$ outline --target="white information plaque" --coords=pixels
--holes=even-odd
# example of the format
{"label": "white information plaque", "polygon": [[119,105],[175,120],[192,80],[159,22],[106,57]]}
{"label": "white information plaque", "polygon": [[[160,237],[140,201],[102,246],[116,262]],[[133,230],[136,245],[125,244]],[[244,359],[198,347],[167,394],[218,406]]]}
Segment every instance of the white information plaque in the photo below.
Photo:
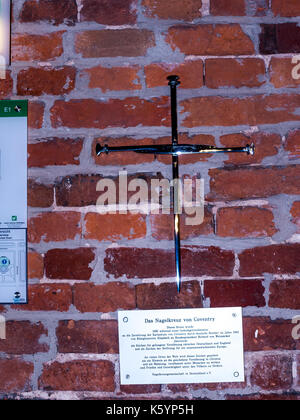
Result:
{"label": "white information plaque", "polygon": [[122,385],[137,384],[148,384],[238,382],[244,382],[244,362],[242,316],[242,308],[238,307],[231,308],[193,309],[118,311],[120,359],[120,376]]}
{"label": "white information plaque", "polygon": [[1,100],[0,105],[0,218],[0,304],[27,303],[27,268],[26,247],[27,237],[27,124],[28,102],[21,100]]}

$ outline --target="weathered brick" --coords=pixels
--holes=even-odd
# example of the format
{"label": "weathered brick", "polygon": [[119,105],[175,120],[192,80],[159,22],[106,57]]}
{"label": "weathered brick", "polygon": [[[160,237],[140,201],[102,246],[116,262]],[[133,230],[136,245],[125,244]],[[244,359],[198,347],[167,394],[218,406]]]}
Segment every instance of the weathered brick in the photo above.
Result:
{"label": "weathered brick", "polygon": [[109,214],[87,213],[85,217],[85,231],[84,235],[85,239],[89,239],[101,241],[117,241],[123,238],[130,240],[145,237],[147,232],[145,216],[140,214],[132,214],[130,213],[125,215],[119,214]]}
{"label": "weathered brick", "polygon": [[52,206],[54,198],[54,187],[50,185],[47,185],[39,183],[32,179],[28,179],[28,206],[33,207],[46,208]]}
{"label": "weathered brick", "polygon": [[236,400],[257,401],[277,401],[296,400],[300,400],[300,396],[298,393],[290,392],[292,393],[284,392],[279,393],[281,394],[275,393],[271,393],[263,394],[263,393],[247,395],[226,395],[226,400],[233,401],[231,400]]}
{"label": "weathered brick", "polygon": [[73,360],[69,362],[55,362],[44,364],[43,371],[39,379],[39,389],[47,390],[76,391],[92,391],[113,392],[115,389],[115,375],[113,363],[107,360],[99,360],[95,361],[85,360]]}
{"label": "weathered brick", "polygon": [[12,62],[19,61],[47,61],[52,60],[59,57],[63,54],[63,35],[66,31],[60,31],[44,35],[26,34],[17,34],[12,36],[11,46],[12,54]]}
{"label": "weathered brick", "polygon": [[283,23],[281,24],[261,24],[260,44],[259,48],[261,54],[273,54],[296,53],[300,53],[300,27],[298,27],[297,23]]}
{"label": "weathered brick", "polygon": [[148,310],[149,309],[166,309],[189,308],[202,308],[202,300],[199,282],[195,281],[191,281],[187,282],[183,282],[181,288],[180,294],[178,294],[176,283],[163,283],[159,285],[155,285],[154,283],[136,285],[137,307],[140,309]]}
{"label": "weathered brick", "polygon": [[58,25],[64,23],[68,25],[74,25],[77,20],[77,9],[76,0],[63,0],[65,1],[57,0],[26,0],[20,12],[19,21],[27,23],[30,22],[35,22],[46,21],[55,25]]}
{"label": "weathered brick", "polygon": [[297,350],[297,344],[292,335],[293,324],[288,320],[279,319],[273,320],[268,317],[244,317],[243,322],[244,343],[245,351],[259,351],[282,350]]}
{"label": "weathered brick", "polygon": [[33,354],[41,352],[46,352],[50,349],[48,345],[42,342],[43,336],[48,336],[48,333],[44,326],[39,322],[35,323],[32,323],[28,321],[6,321],[6,340],[0,340],[0,351],[9,354],[21,355],[24,354]]}
{"label": "weathered brick", "polygon": [[296,17],[300,15],[300,5],[298,1],[296,0],[287,0],[283,1],[279,0],[272,0],[272,10],[275,16],[292,17]]}
{"label": "weathered brick", "polygon": [[33,363],[28,362],[18,359],[2,359],[0,362],[0,369],[1,373],[0,378],[0,390],[2,393],[9,392],[27,392],[32,390],[31,379],[33,374],[34,368]]}
{"label": "weathered brick", "polygon": [[37,101],[33,102],[34,101],[29,101],[28,106],[28,127],[34,129],[38,129],[42,128],[44,120],[44,114],[45,104],[42,102]]}
{"label": "weathered brick", "polygon": [[29,251],[27,256],[28,258],[28,278],[31,279],[41,279],[43,276],[44,271],[44,267],[43,256],[37,252]]}
{"label": "weathered brick", "polygon": [[111,57],[116,57],[120,56],[127,57],[133,57],[144,56],[148,49],[155,46],[155,41],[153,32],[145,29],[135,29],[131,28],[129,29],[125,29],[113,30],[109,29],[85,31],[77,34],[75,42],[75,47],[76,53],[80,54],[84,58]]}
{"label": "weathered brick", "polygon": [[277,390],[290,389],[292,385],[292,358],[288,355],[267,355],[258,357],[255,361],[253,365],[250,377],[251,385],[259,387],[266,390]]}
{"label": "weathered brick", "polygon": [[95,257],[94,250],[91,248],[79,248],[75,249],[50,249],[45,255],[45,266],[46,276],[50,279],[60,279],[89,280],[91,276],[92,270],[90,266]]}
{"label": "weathered brick", "polygon": [[81,77],[85,77],[87,75],[89,79],[88,87],[92,89],[97,88],[101,89],[104,92],[111,91],[134,90],[140,90],[142,86],[140,82],[140,77],[138,73],[140,71],[140,67],[135,65],[135,66],[112,67],[107,67],[99,66],[84,70],[81,74]]}
{"label": "weathered brick", "polygon": [[292,216],[292,221],[296,224],[297,228],[297,233],[300,233],[300,201],[295,201],[297,202],[294,202],[290,212]]}
{"label": "weathered brick", "polygon": [[169,126],[170,122],[169,115],[169,102],[168,98],[152,98],[148,100],[137,98],[128,98],[126,99],[110,99],[106,101],[99,101],[92,99],[84,99],[78,100],[72,99],[68,101],[60,100],[56,100],[50,111],[51,115],[51,120],[53,128],[65,127],[76,128],[95,128],[102,129],[110,127],[136,127],[140,125],[147,126]]}
{"label": "weathered brick", "polygon": [[39,167],[67,165],[71,164],[75,165],[79,165],[79,156],[82,150],[83,144],[83,138],[70,139],[72,138],[62,138],[52,137],[54,138],[39,139],[39,143],[28,144],[28,167]]}
{"label": "weathered brick", "polygon": [[289,94],[259,95],[255,96],[234,98],[225,97],[196,97],[184,100],[180,103],[182,107],[181,113],[186,116],[182,123],[184,127],[215,126],[233,126],[238,125],[255,126],[263,124],[276,124],[281,122],[294,121],[299,121],[300,117],[296,114],[300,104],[299,95]]}
{"label": "weathered brick", "polygon": [[[174,251],[158,249],[132,248],[111,248],[106,250],[106,256],[104,262],[104,267],[107,273],[117,278],[124,276],[128,278],[154,278],[173,277],[175,274],[175,262]],[[182,276],[201,276],[206,275],[213,276],[232,275],[234,264],[234,254],[230,251],[223,250],[216,247],[200,247],[195,246],[181,249],[182,259]]]}
{"label": "weathered brick", "polygon": [[44,94],[53,95],[64,95],[71,92],[75,87],[76,68],[70,66],[66,66],[61,68],[49,68],[45,67],[41,68],[34,68],[34,67],[22,70],[18,73],[17,84],[17,94],[21,96],[40,96]]}
{"label": "weathered brick", "polygon": [[99,354],[104,353],[111,353],[115,354],[119,352],[118,339],[118,326],[117,321],[113,320],[97,321],[76,321],[71,320],[67,321],[60,321],[56,331],[58,342],[58,353],[95,353]]}
{"label": "weathered brick", "polygon": [[168,63],[156,63],[150,64],[145,67],[146,84],[148,88],[152,88],[160,86],[166,86],[167,82],[167,77],[171,74],[180,74],[181,83],[180,87],[184,89],[192,89],[201,88],[203,85],[203,60],[187,60],[180,64]]}
{"label": "weathered brick", "polygon": [[210,3],[210,13],[215,16],[244,16],[246,13],[245,0],[211,0]]}
{"label": "weathered brick", "polygon": [[86,284],[78,283],[74,285],[74,305],[81,313],[88,312],[114,312],[119,309],[128,310],[135,309],[136,305],[136,299],[134,286],[129,283],[114,282],[101,285],[91,284],[92,283]]}
{"label": "weathered brick", "polygon": [[215,25],[196,25],[174,26],[169,29],[166,40],[171,46],[173,50],[178,49],[183,53],[187,55],[212,55],[216,56],[237,55],[249,55],[254,53],[254,47],[252,42],[248,36],[243,31],[239,24],[217,24]]}
{"label": "weathered brick", "polygon": [[227,164],[242,165],[247,165],[257,163],[261,163],[264,158],[277,155],[280,148],[282,144],[281,136],[277,134],[262,132],[258,132],[250,135],[248,135],[241,133],[237,133],[221,136],[220,140],[221,144],[225,147],[241,147],[239,146],[253,143],[255,146],[255,152],[254,156],[248,155],[245,153],[231,153],[227,154],[228,159],[224,162]]}
{"label": "weathered brick", "polygon": [[0,76],[0,99],[3,99],[8,98],[12,95],[13,87],[13,80],[11,76],[11,71],[9,71],[5,70],[4,78],[1,78]]}
{"label": "weathered brick", "polygon": [[244,279],[242,280],[207,280],[204,284],[204,293],[205,297],[210,299],[210,303],[211,307],[231,307],[240,306],[245,307],[249,306],[260,307],[264,307],[266,302],[264,296],[264,288],[261,280],[252,280]]}
{"label": "weathered brick", "polygon": [[273,236],[277,231],[274,222],[274,217],[272,211],[266,208],[250,207],[227,207],[225,208],[219,208],[217,215],[217,235],[224,237],[252,237]]}
{"label": "weathered brick", "polygon": [[72,293],[71,286],[67,284],[35,284],[29,285],[28,292],[28,302],[29,302],[26,306],[22,305],[14,305],[11,307],[15,310],[24,311],[26,307],[26,311],[54,311],[63,312],[68,311],[72,302]]}
{"label": "weathered brick", "polygon": [[161,385],[120,385],[120,390],[122,393],[129,394],[148,394],[159,393],[161,390]]}
{"label": "weathered brick", "polygon": [[38,243],[42,241],[47,242],[55,241],[56,242],[71,239],[75,239],[76,236],[81,234],[81,214],[77,212],[52,212],[50,213],[41,213],[29,219],[28,226],[28,241],[32,243]]}
{"label": "weathered brick", "polygon": [[245,86],[248,87],[258,87],[266,83],[265,66],[263,59],[251,58],[238,59],[228,58],[217,58],[215,59],[207,59],[205,62],[205,85],[210,88],[215,89],[222,87],[235,87],[240,88]]}
{"label": "weathered brick", "polygon": [[[275,88],[292,87],[298,87],[300,83],[300,76],[298,79],[293,76],[293,69],[297,66],[292,61],[291,57],[286,58],[272,57],[269,70],[270,76],[270,80]],[[298,76],[298,71],[297,74]]]}
{"label": "weathered brick", "polygon": [[108,0],[83,0],[81,4],[80,17],[80,21],[94,21],[100,24],[107,25],[121,25],[132,24],[136,23],[137,15],[136,0],[114,0],[113,2]]}
{"label": "weathered brick", "polygon": [[210,200],[236,200],[248,198],[255,198],[272,196],[280,194],[300,194],[300,181],[299,183],[300,166],[296,165],[285,167],[265,167],[245,168],[211,169],[209,172],[211,178],[210,183],[211,193],[206,197]]}
{"label": "weathered brick", "polygon": [[289,132],[289,133],[287,137],[286,142],[284,146],[285,150],[289,152],[289,159],[296,159],[300,158],[300,130],[296,130]]}
{"label": "weathered brick", "polygon": [[291,279],[289,280],[273,280],[270,285],[269,307],[286,308],[300,310],[300,279]]}
{"label": "weathered brick", "polygon": [[202,4],[202,0],[192,0],[186,1],[183,6],[182,1],[178,0],[173,0],[171,8],[169,3],[164,0],[143,0],[142,5],[144,12],[147,17],[154,18],[156,17],[162,19],[173,19],[187,21],[192,21],[202,16],[201,11]]}
{"label": "weathered brick", "polygon": [[300,261],[299,256],[300,248],[300,244],[280,244],[278,245],[273,245],[262,247],[257,247],[252,249],[248,249],[239,254],[240,266],[240,275],[244,277],[249,276],[257,276],[265,274],[263,273],[280,274],[294,274],[300,271]]}
{"label": "weathered brick", "polygon": [[[181,215],[180,230],[181,239],[185,240],[186,239],[203,235],[208,235],[214,233],[214,223],[213,216],[210,210],[205,206],[204,213],[204,221],[200,224],[193,225],[189,225],[185,222],[187,217],[193,218],[195,216],[187,216],[185,213]],[[156,214],[158,215],[152,214],[150,217],[151,229],[152,235],[155,239],[160,240],[172,240],[174,236],[174,218],[173,214]]]}

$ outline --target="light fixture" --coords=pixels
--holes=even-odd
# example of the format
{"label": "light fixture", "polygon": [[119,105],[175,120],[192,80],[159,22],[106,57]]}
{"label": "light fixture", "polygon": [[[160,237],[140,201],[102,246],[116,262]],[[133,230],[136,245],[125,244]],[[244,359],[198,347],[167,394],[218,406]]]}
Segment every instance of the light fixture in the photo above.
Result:
{"label": "light fixture", "polygon": [[11,5],[11,0],[0,0],[0,79],[5,79],[5,73],[6,68],[10,63],[10,27]]}

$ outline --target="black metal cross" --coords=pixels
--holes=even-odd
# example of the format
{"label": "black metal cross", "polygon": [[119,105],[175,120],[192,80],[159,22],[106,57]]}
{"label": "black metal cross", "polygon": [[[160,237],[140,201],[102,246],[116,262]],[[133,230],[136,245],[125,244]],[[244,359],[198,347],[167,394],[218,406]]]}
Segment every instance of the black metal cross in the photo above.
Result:
{"label": "black metal cross", "polygon": [[[186,154],[222,153],[229,153],[233,152],[246,153],[250,155],[254,155],[255,149],[254,144],[248,145],[242,147],[220,148],[212,146],[202,145],[183,144],[183,145],[178,144],[178,130],[177,107],[177,86],[180,85],[179,77],[175,75],[172,75],[167,78],[169,82],[171,98],[172,141],[171,144],[152,146],[130,146],[110,147],[107,145],[102,146],[99,144],[96,145],[96,153],[98,156],[103,153],[130,151],[141,153],[163,155],[172,155],[173,182],[179,179],[179,161],[178,156]],[[175,252],[176,275],[177,289],[180,293],[181,283],[181,266],[180,243],[180,221],[179,212],[174,212],[174,230]],[[173,208],[179,209],[179,193],[178,188],[173,188]]]}

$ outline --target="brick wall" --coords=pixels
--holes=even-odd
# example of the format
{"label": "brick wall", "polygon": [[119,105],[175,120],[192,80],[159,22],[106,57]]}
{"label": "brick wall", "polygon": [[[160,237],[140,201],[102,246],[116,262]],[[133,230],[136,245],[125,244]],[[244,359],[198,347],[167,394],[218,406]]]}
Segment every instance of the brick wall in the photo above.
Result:
{"label": "brick wall", "polygon": [[[292,337],[293,319],[300,310],[300,100],[299,92],[300,74],[297,57],[300,53],[299,0],[293,0],[62,0],[13,0],[12,61],[4,80],[0,80],[0,98],[29,98],[29,305],[0,306],[0,312],[7,319],[7,339],[0,341],[0,396],[5,397],[37,398],[202,399],[300,399],[300,341]],[[216,384],[120,386],[117,331],[117,309],[193,308],[243,306],[244,321],[246,381],[238,384]],[[182,226],[183,282],[181,295],[177,294],[174,282],[172,220],[169,215],[120,214],[103,216],[96,211],[97,181],[105,177],[116,179],[121,169],[148,182],[155,177],[171,178],[170,160],[149,156],[126,154],[95,157],[94,147],[97,140],[110,144],[157,143],[170,140],[169,90],[166,84],[166,75],[180,74],[182,84],[178,91],[181,141],[225,146],[255,142],[257,149],[255,157],[236,155],[207,156],[201,159],[182,158],[181,175],[204,177],[206,201],[204,223],[199,226]]]}

